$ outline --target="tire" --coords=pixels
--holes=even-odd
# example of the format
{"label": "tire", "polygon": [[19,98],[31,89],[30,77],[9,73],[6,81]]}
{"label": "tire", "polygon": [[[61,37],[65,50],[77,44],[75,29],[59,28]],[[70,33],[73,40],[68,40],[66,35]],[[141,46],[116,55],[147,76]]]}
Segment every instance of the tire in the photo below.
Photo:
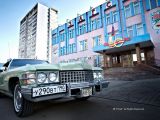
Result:
{"label": "tire", "polygon": [[75,97],[75,100],[81,101],[85,101],[89,99],[91,97],[89,96],[87,97]]}
{"label": "tire", "polygon": [[0,98],[3,98],[4,96],[4,94],[0,92]]}
{"label": "tire", "polygon": [[0,99],[2,97],[2,93],[0,93]]}
{"label": "tire", "polygon": [[16,84],[14,89],[13,100],[14,110],[17,116],[22,117],[29,115],[33,112],[33,107],[32,102],[29,101],[24,98],[21,92],[21,89],[19,84]]}

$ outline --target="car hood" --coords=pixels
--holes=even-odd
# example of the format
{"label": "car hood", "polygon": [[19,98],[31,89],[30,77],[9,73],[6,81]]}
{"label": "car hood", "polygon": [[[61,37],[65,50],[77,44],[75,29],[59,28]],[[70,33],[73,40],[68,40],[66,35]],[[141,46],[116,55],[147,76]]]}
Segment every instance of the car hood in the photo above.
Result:
{"label": "car hood", "polygon": [[42,64],[32,65],[28,65],[21,67],[16,68],[14,69],[9,70],[11,71],[40,71],[45,70],[45,71],[60,70],[92,70],[92,66],[87,63],[83,62],[74,62],[72,63],[67,63],[51,64]]}
{"label": "car hood", "polygon": [[39,71],[43,70],[47,71],[48,69],[48,71],[53,70],[58,70],[59,68],[59,66],[58,65],[46,64],[39,64],[35,65],[28,65],[21,67],[20,67],[13,69],[9,70],[12,71]]}
{"label": "car hood", "polygon": [[92,70],[92,66],[85,62],[73,62],[71,63],[60,63],[59,66],[60,70]]}

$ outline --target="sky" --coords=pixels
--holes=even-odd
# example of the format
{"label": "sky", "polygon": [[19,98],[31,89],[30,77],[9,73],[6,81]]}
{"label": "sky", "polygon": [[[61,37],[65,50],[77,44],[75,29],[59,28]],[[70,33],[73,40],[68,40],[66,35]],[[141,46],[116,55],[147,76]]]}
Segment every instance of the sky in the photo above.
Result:
{"label": "sky", "polygon": [[66,19],[72,19],[76,17],[78,12],[78,14],[82,14],[84,13],[90,9],[90,6],[95,7],[105,2],[105,0],[0,0],[0,45],[0,63],[3,63],[7,61],[7,59],[12,58],[18,58],[19,37],[20,23],[21,19],[32,9],[37,2],[44,4],[57,10],[58,10],[58,20],[59,24],[62,24],[66,22]]}

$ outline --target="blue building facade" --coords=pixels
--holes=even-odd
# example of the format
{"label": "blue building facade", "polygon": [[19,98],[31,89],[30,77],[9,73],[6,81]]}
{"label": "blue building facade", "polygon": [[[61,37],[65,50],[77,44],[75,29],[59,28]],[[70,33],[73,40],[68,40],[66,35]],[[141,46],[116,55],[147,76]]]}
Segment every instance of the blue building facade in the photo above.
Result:
{"label": "blue building facade", "polygon": [[138,63],[146,63],[150,60],[160,59],[160,55],[158,51],[160,50],[160,0],[110,0],[105,3],[94,8],[90,8],[90,10],[83,14],[79,15],[75,18],[71,20],[69,20],[64,24],[58,27],[52,31],[52,63],[69,62],[83,60],[87,61],[94,66],[110,67],[119,66],[133,66]]}

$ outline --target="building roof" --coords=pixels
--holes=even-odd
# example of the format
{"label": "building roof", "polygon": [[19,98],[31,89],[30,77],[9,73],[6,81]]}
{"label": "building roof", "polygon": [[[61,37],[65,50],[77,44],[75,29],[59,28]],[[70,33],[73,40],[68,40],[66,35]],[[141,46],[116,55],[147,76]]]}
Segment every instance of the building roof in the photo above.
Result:
{"label": "building roof", "polygon": [[39,4],[40,4],[49,8],[57,13],[58,13],[58,10],[54,9],[56,8],[52,8],[48,6],[43,3],[39,3],[39,2],[35,5],[33,5],[35,6],[31,8],[25,16],[25,18],[24,16],[20,22],[22,24],[24,20],[25,22],[26,17],[34,10],[37,9],[38,5]]}

